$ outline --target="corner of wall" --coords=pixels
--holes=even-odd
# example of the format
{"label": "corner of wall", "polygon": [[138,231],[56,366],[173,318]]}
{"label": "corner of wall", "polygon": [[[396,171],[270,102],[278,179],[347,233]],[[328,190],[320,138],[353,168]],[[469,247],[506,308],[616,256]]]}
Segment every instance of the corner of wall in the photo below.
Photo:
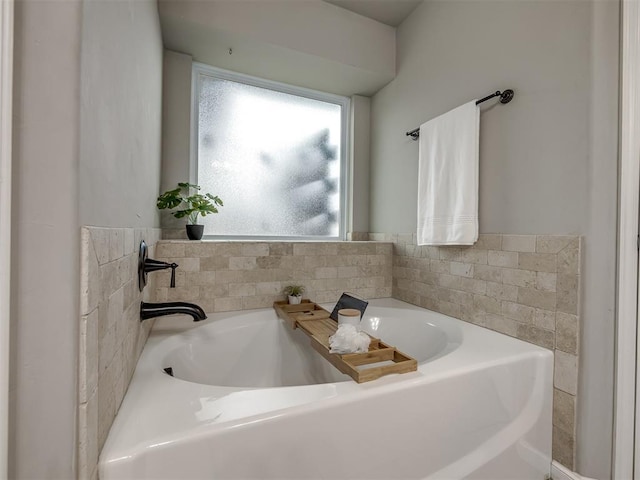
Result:
{"label": "corner of wall", "polygon": [[139,243],[143,238],[149,247],[150,257],[154,254],[155,245],[160,237],[160,229],[82,227],[81,232],[81,286],[78,383],[78,478],[95,478],[99,454],[128,386],[139,356],[146,341],[153,322],[140,322],[139,309],[141,300],[153,300],[154,284],[148,285],[144,293],[139,291],[137,271]]}

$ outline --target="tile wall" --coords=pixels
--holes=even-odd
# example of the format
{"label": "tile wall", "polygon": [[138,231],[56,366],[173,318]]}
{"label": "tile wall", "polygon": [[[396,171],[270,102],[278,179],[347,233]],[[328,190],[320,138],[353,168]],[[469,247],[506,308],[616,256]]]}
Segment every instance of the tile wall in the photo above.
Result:
{"label": "tile wall", "polygon": [[170,272],[158,272],[156,296],[158,301],[185,301],[197,303],[207,312],[215,312],[270,307],[275,300],[284,300],[283,289],[288,284],[300,284],[306,287],[305,297],[312,298],[318,302],[335,302],[343,292],[348,291],[366,298],[377,298],[390,297],[392,288],[392,247],[391,243],[362,242],[228,242],[163,240],[158,243],[157,252],[158,259],[179,264],[176,276],[176,288],[169,288]]}
{"label": "tile wall", "polygon": [[479,325],[538,345],[554,351],[553,458],[573,470],[575,457],[575,415],[576,409],[579,353],[578,336],[579,326],[580,236],[525,235],[480,235],[479,241],[472,247],[445,247],[417,246],[413,234],[370,234],[372,240],[393,242],[393,297]]}
{"label": "tile wall", "polygon": [[[152,321],[139,322],[139,307],[143,295],[138,288],[137,269],[139,244],[143,238],[149,247],[150,256],[153,257],[154,246],[162,234],[160,229],[109,228],[83,227],[81,233],[81,308],[79,349],[78,396],[78,478],[96,479],[98,457],[127,388],[139,356],[152,325]],[[150,283],[144,291],[145,300],[154,301],[150,296],[154,293],[153,278],[149,277]]]}
{"label": "tile wall", "polygon": [[[417,246],[413,234],[369,234],[370,241],[332,242],[252,242],[159,240],[152,258],[177,263],[176,288],[169,288],[170,272],[157,272],[144,294],[153,291],[153,301],[185,301],[197,303],[208,312],[215,312],[270,307],[274,301],[283,299],[282,288],[289,284],[302,284],[307,288],[305,296],[320,302],[334,302],[342,292],[349,291],[366,298],[393,297],[479,325],[553,350],[555,359],[554,378],[553,458],[569,468],[574,468],[575,416],[577,397],[580,261],[581,242],[579,236],[527,235],[482,235],[473,247],[435,247]],[[139,326],[137,309],[141,300],[135,273],[139,240],[144,236],[150,246],[159,238],[160,230],[103,229],[83,228],[83,296],[80,351],[79,471],[84,479],[94,477],[97,458],[127,386],[151,324]]]}

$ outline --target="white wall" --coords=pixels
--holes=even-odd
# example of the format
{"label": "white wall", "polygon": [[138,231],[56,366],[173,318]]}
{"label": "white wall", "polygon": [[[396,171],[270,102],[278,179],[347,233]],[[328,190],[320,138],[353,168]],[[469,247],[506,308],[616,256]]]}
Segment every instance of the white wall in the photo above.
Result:
{"label": "white wall", "polygon": [[9,478],[73,478],[75,467],[76,374],[79,297],[79,242],[77,174],[78,170],[79,96],[80,87],[79,68],[82,5],[80,1],[42,2],[19,0],[15,6],[14,132],[12,256],[10,445]]}
{"label": "white wall", "polygon": [[163,51],[156,1],[125,1],[89,0],[84,2],[83,11],[81,68],[80,155],[79,173],[80,225],[124,227],[157,226],[160,219],[155,204],[159,192],[162,107],[162,63]]}
{"label": "white wall", "polygon": [[20,0],[16,2],[15,32],[13,168],[11,377],[10,478],[75,478],[78,334],[79,314],[79,244],[81,223],[108,226],[154,226],[158,224],[155,200],[159,187],[162,47],[155,1],[68,0],[63,2]]}
{"label": "white wall", "polygon": [[370,95],[391,80],[395,73],[395,29],[391,27],[320,0],[293,1],[289,0],[249,0],[237,1],[215,0],[160,0],[159,5],[165,46],[169,49],[191,54],[195,61],[238,72],[336,94],[348,96],[355,94]]}
{"label": "white wall", "polygon": [[404,132],[467,101],[498,90],[513,88],[516,96],[509,105],[482,106],[480,150],[480,233],[549,234],[581,234],[585,236],[582,307],[581,385],[579,393],[577,463],[580,474],[604,479],[610,475],[612,405],[617,149],[618,1],[519,1],[426,1],[399,27],[397,34],[397,78],[372,98],[371,232],[414,232],[416,228],[417,157],[418,147]]}
{"label": "white wall", "polygon": [[351,141],[350,148],[351,168],[350,174],[351,186],[350,190],[351,218],[348,232],[369,232],[369,212],[370,154],[370,124],[371,98],[354,95],[351,99]]}

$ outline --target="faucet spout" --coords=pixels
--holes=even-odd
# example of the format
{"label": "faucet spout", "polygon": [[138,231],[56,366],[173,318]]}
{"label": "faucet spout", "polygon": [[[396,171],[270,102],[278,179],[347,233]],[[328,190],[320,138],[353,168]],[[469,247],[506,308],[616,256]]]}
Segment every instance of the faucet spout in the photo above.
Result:
{"label": "faucet spout", "polygon": [[186,314],[191,316],[195,322],[207,319],[207,317],[203,309],[197,305],[191,303],[181,302],[149,303],[145,302],[141,302],[140,309],[140,315],[141,321],[152,318],[169,315],[180,314]]}

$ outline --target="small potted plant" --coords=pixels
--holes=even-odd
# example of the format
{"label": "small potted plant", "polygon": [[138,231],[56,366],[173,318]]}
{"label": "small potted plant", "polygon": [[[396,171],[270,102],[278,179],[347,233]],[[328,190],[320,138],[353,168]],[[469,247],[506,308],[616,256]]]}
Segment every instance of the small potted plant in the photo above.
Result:
{"label": "small potted plant", "polygon": [[305,287],[301,285],[289,285],[284,288],[284,294],[288,296],[288,300],[289,304],[295,305],[296,304],[300,304],[302,299],[302,295],[305,291]]}
{"label": "small potted plant", "polygon": [[[205,216],[209,214],[218,213],[218,207],[223,206],[223,202],[220,198],[209,193],[203,194],[197,192],[202,188],[197,185],[184,182],[178,184],[178,188],[165,192],[157,198],[157,208],[161,210],[179,208],[179,209],[171,213],[174,217],[179,218],[187,217],[188,221],[186,228],[188,238],[192,240],[199,240],[203,237],[204,226],[197,223],[199,215]],[[196,193],[191,194],[192,189]]]}

